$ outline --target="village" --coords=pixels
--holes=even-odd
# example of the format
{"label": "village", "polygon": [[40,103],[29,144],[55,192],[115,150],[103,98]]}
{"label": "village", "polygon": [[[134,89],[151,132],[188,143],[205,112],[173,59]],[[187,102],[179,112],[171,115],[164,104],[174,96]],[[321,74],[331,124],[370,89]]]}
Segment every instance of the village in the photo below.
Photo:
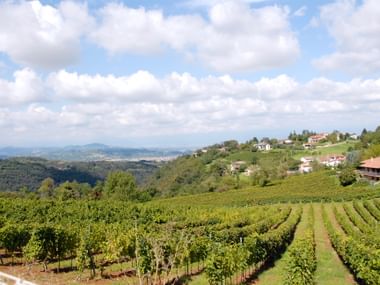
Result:
{"label": "village", "polygon": [[[266,138],[259,140],[255,138],[243,144],[233,141],[228,141],[221,144],[201,149],[193,154],[195,156],[208,154],[218,152],[230,162],[224,172],[232,175],[250,178],[260,172],[264,167],[257,162],[257,157],[274,157],[280,153],[285,153],[290,154],[289,162],[286,168],[286,176],[310,173],[315,170],[320,170],[321,168],[338,170],[348,165],[354,166],[357,176],[372,183],[374,183],[380,180],[380,157],[372,157],[368,159],[362,159],[355,149],[355,145],[360,143],[360,136],[355,133],[342,133],[338,131],[319,133],[304,131],[302,135],[290,134],[288,138],[279,140]],[[273,169],[277,166],[275,158],[273,161]],[[235,156],[230,154],[235,152]],[[241,159],[233,159],[237,157]]]}

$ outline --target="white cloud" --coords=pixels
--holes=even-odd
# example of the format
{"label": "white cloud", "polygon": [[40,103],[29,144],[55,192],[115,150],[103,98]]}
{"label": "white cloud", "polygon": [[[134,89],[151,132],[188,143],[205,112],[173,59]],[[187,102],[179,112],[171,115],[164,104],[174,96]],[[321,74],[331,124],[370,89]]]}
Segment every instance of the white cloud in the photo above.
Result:
{"label": "white cloud", "polygon": [[[186,1],[185,0],[184,5],[191,7],[203,7],[203,6],[207,7],[215,5],[221,2],[220,0],[189,0],[191,1]],[[249,3],[259,3],[269,1],[267,0],[242,0],[242,2]]]}
{"label": "white cloud", "polygon": [[44,93],[44,88],[42,80],[30,69],[25,68],[14,72],[14,81],[11,81],[0,79],[0,106],[7,106],[23,104],[47,100]]}
{"label": "white cloud", "polygon": [[326,25],[329,33],[334,39],[336,43],[336,51],[331,54],[325,55],[314,61],[315,66],[323,70],[341,70],[350,74],[367,74],[378,71],[380,67],[380,7],[377,0],[365,0],[361,3],[351,0],[339,0],[335,2],[321,7],[320,18],[320,22]]}
{"label": "white cloud", "polygon": [[303,6],[301,7],[294,12],[293,15],[297,17],[303,17],[305,14],[307,10],[307,7],[305,6]]}
{"label": "white cloud", "polygon": [[80,54],[80,37],[91,28],[92,20],[88,14],[86,6],[75,2],[67,1],[62,2],[56,7],[48,5],[43,5],[38,1],[22,1],[18,2],[8,1],[0,3],[0,52],[7,53],[16,63],[34,67],[50,69],[66,66],[77,61]]}
{"label": "white cloud", "polygon": [[100,12],[100,22],[98,27],[91,35],[92,40],[107,50],[111,53],[124,53],[148,54],[160,52],[168,47],[183,53],[218,71],[227,72],[250,70],[259,70],[287,65],[293,62],[300,52],[297,39],[291,28],[288,20],[289,12],[286,7],[268,6],[262,8],[252,9],[248,4],[238,1],[226,1],[210,6],[207,20],[200,16],[187,14],[172,16],[165,16],[161,10],[145,10],[144,8],[134,9],[121,4],[107,4]]}
{"label": "white cloud", "polygon": [[380,79],[356,79],[346,82],[335,81],[321,77],[302,83],[286,75],[282,75],[272,78],[262,78],[255,81],[239,80],[227,75],[198,78],[188,73],[173,73],[160,78],[146,71],[140,71],[130,75],[118,77],[113,75],[90,75],[74,73],[63,70],[49,75],[44,79],[40,79],[30,68],[15,72],[13,81],[1,80],[0,132],[9,134],[3,142],[17,141],[49,136],[49,140],[74,142],[80,139],[99,141],[106,137],[120,140],[132,138],[158,136],[162,137],[190,135],[218,132],[224,133],[256,129],[276,129],[313,128],[325,126],[327,131],[334,128],[352,128],[352,124],[364,123],[362,117],[366,118],[366,123],[375,123],[379,120],[377,107],[380,103]]}

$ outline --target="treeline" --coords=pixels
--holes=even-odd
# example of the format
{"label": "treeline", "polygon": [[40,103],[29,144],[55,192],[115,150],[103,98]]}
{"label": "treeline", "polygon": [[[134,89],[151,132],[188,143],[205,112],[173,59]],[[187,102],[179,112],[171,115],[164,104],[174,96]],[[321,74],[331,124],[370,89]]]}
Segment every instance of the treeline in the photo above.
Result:
{"label": "treeline", "polygon": [[[95,200],[108,199],[122,201],[137,201],[141,202],[150,200],[157,193],[149,192],[138,187],[135,177],[130,172],[120,171],[113,171],[109,173],[104,181],[97,181],[95,185],[93,186],[88,183],[80,183],[77,181],[66,181],[62,183],[56,183],[53,179],[49,177],[43,180],[37,190],[33,192],[23,187],[17,194],[18,197],[40,199],[46,199],[63,201],[83,199],[86,200]],[[3,194],[3,196],[10,196],[10,194]]]}
{"label": "treeline", "polygon": [[143,161],[136,162],[124,161],[110,162],[106,161],[86,162],[70,162],[52,161],[36,158],[14,158],[0,160],[0,191],[18,191],[21,189],[31,191],[35,191],[39,188],[42,181],[50,176],[58,185],[67,181],[76,181],[79,183],[87,183],[93,187],[99,180],[104,180],[107,176],[109,172],[116,171],[127,171],[132,173],[136,179],[137,184],[141,184],[158,168],[159,164],[153,162]]}

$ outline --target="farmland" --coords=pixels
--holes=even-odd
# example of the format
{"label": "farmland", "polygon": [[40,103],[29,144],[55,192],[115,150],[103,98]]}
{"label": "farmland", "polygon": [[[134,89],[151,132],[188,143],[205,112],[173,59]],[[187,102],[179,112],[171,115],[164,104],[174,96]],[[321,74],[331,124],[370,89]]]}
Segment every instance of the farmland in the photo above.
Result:
{"label": "farmland", "polygon": [[[357,187],[341,188],[327,170],[307,175],[295,176],[261,190],[254,187],[232,191],[185,196],[140,203],[109,201],[73,201],[37,200],[18,198],[9,203],[9,198],[0,198],[1,228],[1,263],[0,270],[42,284],[102,284],[164,284],[178,282],[189,284],[237,284],[257,282],[261,284],[326,284],[354,284],[358,281],[368,284],[379,284],[379,273],[378,224],[380,216],[380,190],[375,187]],[[306,277],[302,272],[309,272]]]}

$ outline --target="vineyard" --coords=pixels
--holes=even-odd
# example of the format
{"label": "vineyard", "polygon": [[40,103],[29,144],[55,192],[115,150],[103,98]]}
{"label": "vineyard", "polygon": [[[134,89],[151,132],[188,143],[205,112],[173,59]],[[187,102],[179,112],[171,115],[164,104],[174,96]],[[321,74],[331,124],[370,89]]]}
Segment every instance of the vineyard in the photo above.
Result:
{"label": "vineyard", "polygon": [[[344,192],[327,176],[318,180],[312,174],[306,176],[311,189],[307,190],[297,178],[287,179],[286,183],[263,190],[260,196],[252,189],[179,197],[137,204],[107,200],[93,201],[67,201],[0,198],[0,271],[42,284],[273,284],[358,284],[380,284],[380,203],[378,188],[351,189]],[[287,195],[291,185],[294,190],[288,201],[281,201]],[[322,185],[328,185],[330,191],[319,190]]]}

